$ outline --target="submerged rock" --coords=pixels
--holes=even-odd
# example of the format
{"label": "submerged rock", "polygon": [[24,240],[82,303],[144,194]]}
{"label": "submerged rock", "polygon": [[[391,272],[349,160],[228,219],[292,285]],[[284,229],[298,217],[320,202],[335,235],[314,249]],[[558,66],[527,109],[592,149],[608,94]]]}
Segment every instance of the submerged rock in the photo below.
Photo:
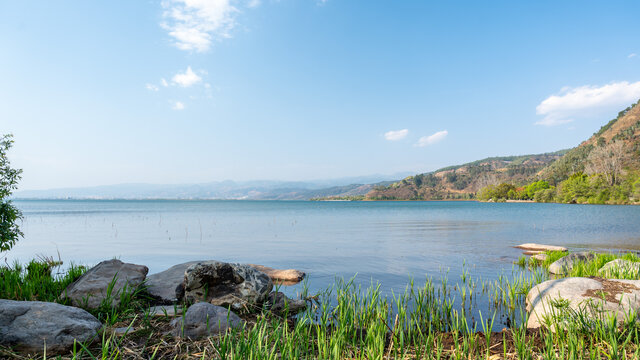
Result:
{"label": "submerged rock", "polygon": [[191,261],[175,265],[164,271],[155,274],[149,275],[146,279],[147,292],[161,304],[171,304],[181,301],[184,295],[184,283],[185,273],[188,267],[203,261]]}
{"label": "submerged rock", "polygon": [[250,266],[268,275],[274,283],[279,283],[287,285],[292,285],[297,283],[303,280],[306,275],[304,272],[298,270],[292,269],[276,269],[268,267],[261,265],[251,264],[247,264]]}
{"label": "submerged rock", "polygon": [[532,329],[545,325],[551,326],[554,330],[566,320],[578,313],[592,320],[599,319],[605,320],[610,316],[614,316],[621,322],[629,316],[631,310],[640,310],[640,280],[617,280],[597,278],[585,278],[573,277],[546,281],[536,286],[529,291],[526,298],[527,310],[530,314],[527,326]]}
{"label": "submerged rock", "polygon": [[561,258],[549,265],[549,272],[553,274],[559,275],[563,275],[568,273],[572,270],[575,263],[579,261],[585,262],[591,260],[595,258],[595,254],[588,252],[579,252],[575,253],[569,254]]}
{"label": "submerged rock", "polygon": [[214,335],[222,334],[231,329],[236,328],[241,328],[245,322],[235,314],[226,308],[206,303],[196,303],[189,308],[183,317],[173,320],[171,324],[173,327],[173,335],[180,337],[194,339]]}
{"label": "submerged rock", "polygon": [[100,263],[89,270],[74,282],[68,286],[61,295],[61,298],[69,298],[74,306],[86,307],[92,309],[98,308],[101,304],[108,296],[108,289],[111,283],[115,278],[115,282],[110,294],[109,301],[109,305],[114,307],[120,304],[120,296],[123,291],[132,292],[144,281],[149,269],[146,266],[126,263],[116,259],[112,259]]}
{"label": "submerged rock", "polygon": [[305,310],[307,306],[306,301],[297,299],[291,299],[287,297],[283,293],[279,292],[271,292],[265,304],[267,309],[275,314],[282,315],[286,312],[289,316],[293,316]]}
{"label": "submerged rock", "polygon": [[96,336],[102,325],[95,317],[83,309],[54,303],[31,301],[0,300],[0,345],[12,348],[17,351],[30,354],[43,353],[46,347],[46,354],[59,354],[67,352],[74,346],[74,340],[85,342]]}
{"label": "submerged rock", "polygon": [[526,244],[521,244],[514,247],[516,248],[531,251],[537,251],[541,252],[548,251],[569,251],[566,247],[550,245],[539,244],[533,243],[524,243]]}
{"label": "submerged rock", "polygon": [[214,305],[230,307],[235,311],[246,312],[256,311],[267,298],[273,287],[273,283],[267,275],[248,265],[236,264],[213,261],[203,261],[189,266],[185,273],[185,300],[190,303],[201,302],[209,302]]}
{"label": "submerged rock", "polygon": [[599,275],[605,277],[613,278],[620,277],[623,275],[630,275],[637,278],[640,274],[640,263],[621,259],[615,259],[605,264],[599,271]]}

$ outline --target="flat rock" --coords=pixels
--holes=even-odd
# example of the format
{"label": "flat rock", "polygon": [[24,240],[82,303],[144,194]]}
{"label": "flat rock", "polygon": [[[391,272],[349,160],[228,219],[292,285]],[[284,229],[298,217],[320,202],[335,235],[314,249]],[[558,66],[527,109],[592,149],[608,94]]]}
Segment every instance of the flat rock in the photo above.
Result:
{"label": "flat rock", "polygon": [[305,310],[307,306],[306,301],[297,299],[291,299],[287,297],[281,292],[271,292],[265,304],[268,310],[276,314],[281,315],[286,314],[290,316],[293,316]]}
{"label": "flat rock", "polygon": [[203,261],[189,266],[185,273],[185,299],[188,303],[203,302],[209,302],[214,305],[229,307],[234,311],[245,312],[251,312],[259,309],[272,290],[273,284],[270,278],[264,273],[259,271],[248,265],[227,263],[215,261]]}
{"label": "flat rock", "polygon": [[599,271],[599,275],[604,277],[611,278],[615,278],[619,277],[624,274],[629,274],[637,278],[639,277],[640,273],[640,263],[621,259],[615,259],[605,264]]}
{"label": "flat rock", "polygon": [[234,313],[226,308],[202,302],[191,305],[183,317],[174,320],[170,323],[174,328],[172,332],[175,336],[185,338],[196,339],[208,336],[222,334],[231,329],[236,328],[241,328],[245,322]]}
{"label": "flat rock", "polygon": [[98,308],[107,297],[107,290],[111,282],[115,279],[115,283],[112,289],[109,301],[112,307],[119,305],[120,299],[120,295],[124,291],[134,291],[145,279],[148,269],[146,266],[126,263],[116,259],[112,259],[100,263],[89,270],[74,282],[68,286],[61,295],[61,298],[69,298],[74,306],[78,306],[93,309]]}
{"label": "flat rock", "polygon": [[568,273],[572,270],[575,263],[579,261],[584,262],[595,258],[595,254],[588,252],[580,252],[576,253],[572,253],[565,256],[550,264],[548,269],[550,273],[558,275],[563,275]]}
{"label": "flat rock", "polygon": [[[537,285],[529,291],[526,298],[527,310],[530,314],[527,326],[531,328],[537,328],[543,325],[552,325],[552,329],[562,324],[563,320],[571,317],[573,312],[581,312],[591,319],[606,319],[610,316],[614,316],[620,321],[626,320],[630,310],[640,310],[640,280],[619,280],[596,278],[586,278],[574,277],[554,280],[549,280]],[[544,319],[556,319],[549,322]]]}
{"label": "flat rock", "polygon": [[168,317],[174,317],[178,316],[182,314],[182,306],[176,306],[156,306],[150,307],[148,313],[150,316],[163,317],[167,316]]}
{"label": "flat rock", "polygon": [[16,351],[29,354],[42,353],[46,344],[46,354],[60,354],[70,351],[74,344],[74,340],[84,342],[93,338],[103,326],[93,315],[82,309],[50,302],[0,300],[0,345],[12,348]]}
{"label": "flat rock", "polygon": [[261,265],[251,264],[247,264],[250,266],[268,275],[273,282],[278,284],[291,285],[295,284],[303,280],[306,275],[304,272],[298,270],[292,269],[276,269],[269,267]]}
{"label": "flat rock", "polygon": [[147,292],[161,304],[172,304],[180,301],[184,295],[184,280],[185,272],[189,266],[201,262],[202,261],[191,261],[175,265],[164,271],[150,275],[146,279]]}
{"label": "flat rock", "polygon": [[543,251],[569,251],[566,247],[550,245],[539,244],[533,243],[524,243],[526,244],[521,244],[514,247],[524,250],[545,252]]}

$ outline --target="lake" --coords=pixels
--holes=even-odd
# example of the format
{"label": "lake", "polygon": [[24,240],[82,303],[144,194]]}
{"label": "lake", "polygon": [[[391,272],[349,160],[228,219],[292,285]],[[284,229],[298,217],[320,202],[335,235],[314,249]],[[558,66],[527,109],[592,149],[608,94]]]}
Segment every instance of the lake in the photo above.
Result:
{"label": "lake", "polygon": [[[449,278],[457,279],[465,267],[473,276],[494,280],[501,272],[509,273],[521,252],[511,246],[527,242],[562,245],[574,250],[640,251],[640,206],[608,206],[524,203],[432,202],[321,202],[299,201],[125,201],[27,200],[14,202],[24,213],[22,228],[24,236],[6,256],[8,261],[27,261],[39,254],[57,257],[59,252],[62,261],[89,265],[115,257],[127,262],[147,265],[152,273],[161,271],[175,264],[191,260],[212,259],[230,262],[255,263],[278,268],[294,268],[307,272],[310,291],[322,289],[334,283],[335,276],[349,278],[357,274],[356,281],[361,284],[380,283],[385,292],[403,290],[411,276],[421,283],[428,276],[439,277],[448,271]],[[299,291],[299,285],[289,288],[286,292]]]}

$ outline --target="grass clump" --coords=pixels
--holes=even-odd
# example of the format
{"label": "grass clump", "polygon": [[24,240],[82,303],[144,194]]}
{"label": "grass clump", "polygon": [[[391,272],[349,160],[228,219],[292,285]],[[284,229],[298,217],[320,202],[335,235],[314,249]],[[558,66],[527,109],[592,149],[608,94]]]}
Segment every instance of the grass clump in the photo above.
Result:
{"label": "grass clump", "polygon": [[78,266],[71,264],[67,271],[61,274],[56,274],[52,272],[60,267],[61,263],[42,258],[44,259],[32,260],[24,267],[20,263],[16,262],[11,266],[4,266],[0,267],[0,298],[4,299],[33,301],[56,302],[61,302],[67,304],[59,299],[59,295],[63,292],[66,287],[86,272],[87,268],[83,266]]}

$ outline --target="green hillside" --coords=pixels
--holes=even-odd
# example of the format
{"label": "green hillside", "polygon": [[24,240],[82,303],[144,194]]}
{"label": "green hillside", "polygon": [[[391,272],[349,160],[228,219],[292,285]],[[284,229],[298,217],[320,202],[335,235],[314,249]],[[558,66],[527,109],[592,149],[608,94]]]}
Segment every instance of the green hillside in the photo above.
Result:
{"label": "green hillside", "polygon": [[[539,191],[538,201],[617,203],[633,203],[640,198],[640,182],[635,181],[640,167],[640,106],[636,103],[621,112],[587,140],[572,149],[543,154],[499,157],[492,157],[460,165],[446,167],[433,172],[411,176],[387,186],[377,186],[364,197],[369,200],[432,200],[453,199],[534,200],[535,191]],[[575,193],[567,190],[574,185],[581,189]],[[617,168],[613,170],[607,168],[607,162]],[[546,189],[544,198],[541,194]],[[634,195],[637,188],[638,194]]]}

